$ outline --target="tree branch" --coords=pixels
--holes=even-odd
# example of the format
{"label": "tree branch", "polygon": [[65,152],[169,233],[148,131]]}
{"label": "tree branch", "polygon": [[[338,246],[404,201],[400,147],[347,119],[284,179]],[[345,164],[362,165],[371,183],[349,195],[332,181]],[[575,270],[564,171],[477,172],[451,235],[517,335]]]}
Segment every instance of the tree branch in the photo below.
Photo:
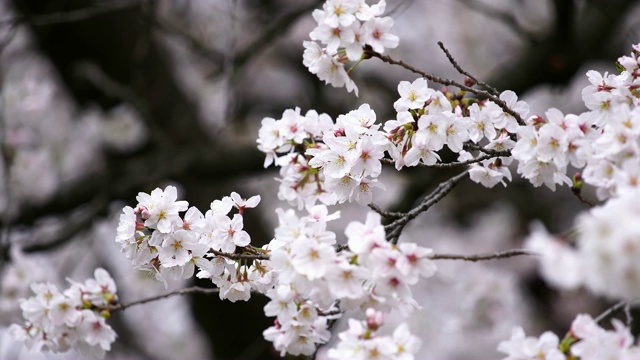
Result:
{"label": "tree branch", "polygon": [[526,255],[529,256],[534,256],[538,254],[531,252],[527,250],[519,249],[514,249],[501,252],[482,254],[467,255],[453,254],[434,254],[430,256],[430,259],[435,260],[460,260],[473,262],[489,260],[493,260],[513,257]]}
{"label": "tree branch", "polygon": [[497,96],[500,95],[499,91],[493,87],[482,81],[477,79],[477,78],[466,71],[459,65],[450,53],[447,48],[445,48],[442,42],[438,41],[438,45],[445,54],[447,58],[452,65],[459,73],[468,77],[474,81],[474,82],[483,87],[488,91]]}
{"label": "tree branch", "polygon": [[143,3],[139,0],[129,0],[125,1],[115,1],[99,3],[94,5],[79,9],[61,12],[40,15],[30,17],[22,16],[0,20],[0,26],[7,25],[13,25],[21,23],[27,23],[34,26],[44,26],[81,21],[89,19],[102,14],[139,6]]}
{"label": "tree branch", "polygon": [[183,295],[193,293],[202,293],[206,294],[219,293],[220,289],[218,288],[207,288],[195,286],[186,288],[155,296],[123,304],[119,304],[107,307],[103,310],[113,311],[112,312],[118,311],[122,311],[130,307],[157,301],[178,295]]}
{"label": "tree branch", "polygon": [[[368,204],[369,208],[376,212],[382,216],[388,218],[399,218],[403,217],[406,213],[388,211],[381,208],[377,205],[373,203]],[[384,160],[389,160],[387,159],[381,159]]]}
{"label": "tree branch", "polygon": [[385,230],[387,231],[387,240],[394,244],[397,243],[400,234],[407,223],[422,213],[426,211],[441,200],[463,179],[467,176],[468,170],[465,171],[438,185],[436,189],[423,200],[421,204],[416,207],[405,214],[404,216],[385,226]]}
{"label": "tree branch", "polygon": [[[477,163],[490,159],[498,157],[507,157],[511,156],[510,151],[498,151],[490,149],[483,149],[491,152],[469,160],[459,162],[443,163],[439,163],[428,165],[422,163],[418,163],[417,166],[432,168],[442,168],[447,169]],[[383,163],[390,164],[394,164],[394,160],[384,158],[380,160]],[[378,210],[372,208],[374,211],[379,212]]]}

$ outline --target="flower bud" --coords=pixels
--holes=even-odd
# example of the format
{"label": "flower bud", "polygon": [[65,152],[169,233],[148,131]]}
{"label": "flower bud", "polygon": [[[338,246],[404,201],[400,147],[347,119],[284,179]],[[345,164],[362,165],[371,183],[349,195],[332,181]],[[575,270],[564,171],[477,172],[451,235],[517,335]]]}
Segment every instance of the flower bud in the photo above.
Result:
{"label": "flower bud", "polygon": [[472,87],[476,85],[476,81],[470,77],[467,76],[464,81],[465,86],[470,87]]}
{"label": "flower bud", "polygon": [[372,308],[368,308],[365,313],[367,326],[370,329],[375,331],[376,330],[383,325],[384,321],[384,313],[380,311],[376,311],[376,310]]}

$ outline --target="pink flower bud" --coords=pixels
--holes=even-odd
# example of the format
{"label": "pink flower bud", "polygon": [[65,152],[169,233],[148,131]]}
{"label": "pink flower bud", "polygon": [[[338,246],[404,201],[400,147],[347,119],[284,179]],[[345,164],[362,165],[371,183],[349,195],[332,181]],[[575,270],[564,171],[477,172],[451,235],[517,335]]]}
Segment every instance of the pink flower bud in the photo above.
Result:
{"label": "pink flower bud", "polygon": [[372,330],[376,330],[383,325],[384,321],[384,313],[380,311],[376,311],[376,310],[372,308],[368,308],[366,311],[366,319],[367,327]]}

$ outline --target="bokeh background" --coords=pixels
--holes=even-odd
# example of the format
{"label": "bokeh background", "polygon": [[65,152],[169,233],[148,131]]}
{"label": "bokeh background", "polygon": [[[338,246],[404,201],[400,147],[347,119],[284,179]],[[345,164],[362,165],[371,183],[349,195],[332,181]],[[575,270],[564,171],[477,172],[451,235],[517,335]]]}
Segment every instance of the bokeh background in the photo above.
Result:
{"label": "bokeh background", "polygon": [[[47,280],[62,285],[67,277],[81,281],[101,265],[115,276],[121,299],[125,302],[165,292],[163,285],[132,269],[114,241],[118,213],[125,204],[134,205],[137,193],[172,184],[178,186],[182,197],[201,209],[234,190],[247,197],[259,193],[264,201],[244,224],[257,245],[272,239],[276,207],[289,207],[277,199],[277,171],[263,168],[263,156],[256,148],[257,133],[262,117],[279,118],[285,109],[297,106],[337,116],[369,102],[381,122],[392,118],[399,80],[413,81],[417,76],[374,59],[361,63],[353,74],[361,97],[325,85],[302,66],[302,44],[315,24],[310,14],[323,0],[0,0],[0,215],[3,221],[0,241],[0,359],[79,359],[80,354],[39,354],[27,352],[12,341],[5,331],[9,324],[21,321],[17,299],[29,295],[28,282]],[[552,106],[566,112],[584,112],[580,91],[587,83],[586,70],[615,71],[614,61],[640,41],[640,5],[634,0],[387,0],[387,14],[396,20],[392,32],[400,37],[400,45],[388,54],[441,77],[463,81],[436,44],[441,40],[462,67],[500,90],[515,90],[539,115]],[[547,328],[563,335],[577,312],[597,314],[609,304],[581,290],[567,293],[550,289],[537,274],[534,259],[519,258],[485,263],[439,262],[440,272],[413,289],[422,308],[407,319],[392,313],[389,322],[407,321],[423,341],[420,360],[498,359],[497,342],[509,338],[512,326],[521,325],[534,336]],[[254,296],[249,303],[224,303],[215,296],[194,295],[131,308],[111,319],[119,337],[108,359],[279,359],[260,333],[273,322],[262,314],[265,299]],[[536,218],[558,234],[569,230],[577,213],[586,209],[566,187],[553,192],[517,179],[507,188],[488,189],[467,180],[444,200],[414,221],[400,238],[434,248],[437,252],[464,253],[489,252],[520,247],[532,221]],[[382,172],[387,191],[374,193],[374,203],[391,210],[406,210],[454,171],[419,168],[397,173],[391,166]],[[344,218],[333,226],[339,237],[347,221],[365,219],[362,207],[340,206]],[[170,284],[173,289],[191,285],[186,282]]]}

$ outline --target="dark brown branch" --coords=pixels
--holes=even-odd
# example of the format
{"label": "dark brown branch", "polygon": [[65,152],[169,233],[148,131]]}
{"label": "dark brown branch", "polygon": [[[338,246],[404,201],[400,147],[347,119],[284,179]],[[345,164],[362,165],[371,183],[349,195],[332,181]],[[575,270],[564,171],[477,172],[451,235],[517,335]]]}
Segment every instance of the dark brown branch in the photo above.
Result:
{"label": "dark brown branch", "polygon": [[168,21],[155,17],[150,20],[152,20],[157,29],[171,36],[175,36],[185,42],[190,49],[212,63],[219,65],[221,66],[224,56],[221,52],[198,39],[186,29],[181,28],[181,27]]}
{"label": "dark brown branch", "polygon": [[578,200],[587,205],[590,207],[594,207],[596,204],[583,197],[582,193],[581,195],[581,190],[580,188],[572,187],[571,190]]}
{"label": "dark brown branch", "polygon": [[[510,151],[498,151],[490,149],[483,149],[489,151],[493,151],[490,153],[486,153],[476,158],[464,161],[459,162],[443,163],[439,163],[428,165],[422,163],[418,163],[417,166],[420,166],[432,168],[452,168],[482,162],[482,161],[498,157],[506,157],[511,156]],[[394,160],[384,158],[380,160],[382,163],[393,164]],[[375,211],[380,213],[378,210],[371,208]],[[383,212],[385,210],[379,209]]]}
{"label": "dark brown branch", "polygon": [[445,54],[447,58],[452,65],[459,73],[468,77],[486,90],[497,96],[501,95],[498,90],[484,82],[480,80],[463,69],[456,61],[445,46],[444,46],[442,42],[438,41],[438,45]]}
{"label": "dark brown branch", "polygon": [[116,1],[99,3],[92,6],[79,9],[28,17],[23,16],[0,20],[0,26],[7,25],[14,25],[20,23],[27,23],[34,26],[44,26],[81,21],[89,19],[102,14],[139,6],[143,3],[139,0],[131,1]]}
{"label": "dark brown branch", "polygon": [[98,215],[107,211],[109,203],[105,195],[98,195],[86,206],[80,208],[77,218],[71,217],[67,220],[65,220],[65,224],[61,231],[53,236],[51,240],[23,247],[24,253],[30,253],[51,250],[65,244],[76,235],[86,230],[89,230],[94,220]]}
{"label": "dark brown branch", "polygon": [[513,110],[509,108],[505,102],[498,97],[485,90],[474,89],[465,85],[451,80],[442,78],[418,69],[400,60],[395,60],[389,56],[378,53],[369,48],[365,48],[365,53],[367,57],[374,57],[378,58],[384,62],[402,67],[431,81],[437,83],[447,86],[454,86],[481,97],[489,99],[501,107],[504,112],[514,117],[520,125],[525,125],[525,123],[521,116]]}
{"label": "dark brown branch", "polygon": [[434,254],[430,256],[430,259],[435,260],[458,260],[474,262],[480,261],[493,260],[513,257],[526,255],[529,256],[535,256],[536,254],[532,252],[526,250],[518,249],[514,249],[516,250],[511,250],[500,252],[484,254],[462,255],[458,254]]}
{"label": "dark brown branch", "polygon": [[440,183],[436,189],[423,200],[421,204],[416,207],[405,214],[404,216],[385,226],[385,230],[387,231],[387,240],[395,244],[398,240],[400,234],[407,223],[422,213],[426,211],[441,200],[463,179],[467,176],[468,170],[465,171],[444,182]]}
{"label": "dark brown branch", "polygon": [[75,75],[79,78],[85,80],[105,94],[111,97],[130,103],[135,106],[138,111],[148,117],[149,111],[149,105],[131,88],[118,82],[106,74],[99,66],[94,63],[88,62],[82,62],[75,66]]}
{"label": "dark brown branch", "polygon": [[316,0],[316,1],[287,13],[274,22],[265,29],[260,32],[260,36],[256,38],[235,56],[233,67],[234,75],[237,75],[250,59],[255,58],[257,54],[273,43],[278,36],[284,33],[301,17],[307,14],[312,10],[320,6],[325,0]]}
{"label": "dark brown branch", "polygon": [[[371,209],[379,214],[384,217],[389,218],[399,218],[403,217],[406,213],[397,212],[393,212],[385,210],[376,205],[372,203],[368,205]],[[389,160],[387,159],[382,159],[384,163],[385,161],[383,160]]]}

